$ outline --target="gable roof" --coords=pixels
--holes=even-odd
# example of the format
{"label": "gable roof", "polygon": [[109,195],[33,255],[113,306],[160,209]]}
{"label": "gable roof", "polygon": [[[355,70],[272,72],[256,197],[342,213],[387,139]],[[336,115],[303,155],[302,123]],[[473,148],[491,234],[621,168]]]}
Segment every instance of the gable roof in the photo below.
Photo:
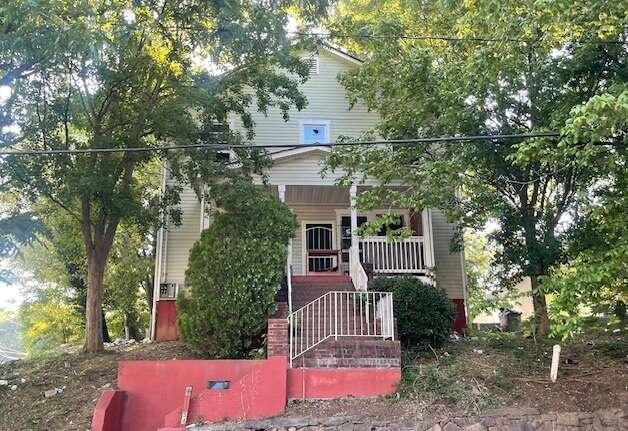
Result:
{"label": "gable roof", "polygon": [[317,152],[326,154],[330,152],[330,148],[312,145],[311,147],[300,147],[290,148],[271,153],[270,156],[271,160],[276,161],[287,159],[298,156],[303,154]]}
{"label": "gable roof", "polygon": [[361,65],[363,64],[363,60],[362,60],[339,47],[335,46],[325,43],[324,42],[321,46],[324,50],[342,59],[354,64]]}

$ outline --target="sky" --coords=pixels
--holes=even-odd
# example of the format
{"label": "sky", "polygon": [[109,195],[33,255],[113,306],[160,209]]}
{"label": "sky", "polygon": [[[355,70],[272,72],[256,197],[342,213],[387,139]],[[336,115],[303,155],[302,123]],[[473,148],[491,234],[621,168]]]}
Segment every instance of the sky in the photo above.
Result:
{"label": "sky", "polygon": [[2,284],[0,282],[0,310],[16,311],[23,300],[19,286]]}
{"label": "sky", "polygon": [[[23,301],[22,287],[19,280],[17,280],[12,284],[7,284],[0,281],[0,310],[6,310],[15,311]],[[0,270],[6,270],[10,268],[12,262],[8,259],[0,259]]]}

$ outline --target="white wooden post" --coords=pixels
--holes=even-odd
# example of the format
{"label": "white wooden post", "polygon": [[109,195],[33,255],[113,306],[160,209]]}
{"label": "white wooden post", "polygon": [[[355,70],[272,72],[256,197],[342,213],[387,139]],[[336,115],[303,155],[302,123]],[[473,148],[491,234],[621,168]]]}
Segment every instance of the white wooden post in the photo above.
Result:
{"label": "white wooden post", "polygon": [[555,383],[557,379],[558,368],[559,366],[561,348],[560,345],[554,345],[553,348],[553,352],[551,365],[550,372],[550,378],[553,383]]}
{"label": "white wooden post", "polygon": [[[293,313],[292,312],[292,289],[291,280],[292,272],[291,274],[292,251],[292,239],[289,239],[287,250],[286,274],[287,278],[288,296],[288,302],[289,314]],[[278,193],[280,201],[285,203],[286,197],[286,185],[281,183],[278,187]]]}
{"label": "white wooden post", "polygon": [[[358,227],[357,218],[357,205],[356,207],[357,186],[353,184],[350,187],[350,197],[351,201],[350,214],[351,236],[351,242],[350,265],[354,264],[351,260],[355,258],[359,260],[359,250],[357,232]],[[354,263],[356,264],[359,262]]]}
{"label": "white wooden post", "polygon": [[422,214],[422,222],[423,236],[425,241],[424,246],[424,259],[425,257],[424,265],[428,268],[434,268],[434,252],[433,237],[432,222],[431,211],[428,209],[423,209]]}

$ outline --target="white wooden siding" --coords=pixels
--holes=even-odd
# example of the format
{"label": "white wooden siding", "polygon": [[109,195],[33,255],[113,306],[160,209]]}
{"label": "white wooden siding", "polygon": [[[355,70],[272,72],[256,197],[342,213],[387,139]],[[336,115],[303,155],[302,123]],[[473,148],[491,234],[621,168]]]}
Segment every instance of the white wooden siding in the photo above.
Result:
{"label": "white wooden siding", "polygon": [[[336,141],[340,135],[358,137],[364,131],[372,128],[378,121],[377,114],[368,112],[361,103],[349,109],[344,89],[336,79],[340,73],[357,66],[350,62],[321,49],[320,56],[319,73],[314,75],[301,87],[309,103],[302,112],[290,111],[290,121],[285,123],[277,109],[270,109],[268,116],[258,113],[252,113],[255,124],[255,143],[260,145],[269,144],[298,144],[300,135],[299,122],[305,120],[330,120],[329,141]],[[161,282],[184,283],[190,249],[200,236],[200,204],[195,194],[189,187],[185,187],[181,197],[182,223],[179,227],[168,226],[162,246],[164,252]],[[433,210],[433,223],[435,258],[438,285],[445,289],[451,298],[464,298],[462,268],[459,253],[449,254],[449,244],[453,231],[453,225],[447,224],[441,213]],[[276,161],[268,173],[270,184],[303,185],[334,185],[341,173],[333,173],[323,180],[320,175],[321,165],[326,153],[320,150]],[[348,207],[348,201],[346,205],[317,203],[313,205],[291,204],[300,224],[304,221],[337,221],[335,209]],[[293,242],[293,274],[303,274],[301,226],[298,227]],[[233,117],[232,122],[235,129],[243,129],[238,120]]]}
{"label": "white wooden siding", "polygon": [[[298,144],[300,139],[300,129],[299,122],[305,120],[330,120],[329,139],[332,142],[337,140],[339,136],[348,136],[357,137],[364,131],[372,128],[378,122],[378,114],[368,111],[362,103],[355,105],[350,111],[345,90],[337,80],[338,74],[358,66],[327,51],[320,49],[319,73],[310,76],[309,80],[302,85],[301,89],[308,101],[307,107],[300,112],[294,109],[289,112],[290,119],[286,123],[282,118],[281,113],[278,109],[270,108],[267,117],[263,113],[253,112],[252,116],[255,123],[255,135],[254,142],[259,145],[278,144]],[[232,122],[234,129],[242,131],[243,127],[238,118],[232,116]]]}
{"label": "white wooden siding", "polygon": [[[190,249],[200,236],[200,204],[194,192],[190,188],[185,188],[182,194],[181,208],[183,212],[182,223],[178,228],[170,226],[166,234],[165,273],[161,282],[174,282],[183,285],[185,278],[185,271],[187,267]],[[445,217],[438,210],[432,210],[432,221],[437,282],[439,287],[445,290],[450,298],[464,298],[462,265],[459,252],[449,253],[450,242],[454,232],[454,226],[446,222]],[[293,255],[292,259],[293,271],[295,275],[304,275],[303,255],[302,226],[304,222],[328,222],[337,224],[337,209],[348,209],[348,204],[317,204],[313,205],[301,204],[289,204],[297,218],[298,225],[293,242]],[[336,243],[338,241],[338,226],[335,226]]]}
{"label": "white wooden siding", "polygon": [[200,203],[194,191],[188,187],[184,187],[181,197],[180,208],[182,212],[181,225],[177,226],[169,225],[166,232],[165,277],[161,282],[170,282],[184,284],[185,276],[185,272],[187,268],[190,249],[200,237]]}
{"label": "white wooden siding", "polygon": [[328,185],[333,186],[340,177],[340,172],[336,172],[326,175],[326,178],[321,178],[321,172],[322,164],[325,158],[325,153],[319,152],[309,152],[304,154],[292,157],[288,159],[275,161],[273,166],[266,172],[269,184],[303,185]]}
{"label": "white wooden siding", "polygon": [[432,210],[432,223],[437,285],[446,291],[449,297],[453,299],[464,299],[463,275],[460,252],[450,253],[450,245],[454,232],[455,226],[447,222],[445,217],[439,210]]}

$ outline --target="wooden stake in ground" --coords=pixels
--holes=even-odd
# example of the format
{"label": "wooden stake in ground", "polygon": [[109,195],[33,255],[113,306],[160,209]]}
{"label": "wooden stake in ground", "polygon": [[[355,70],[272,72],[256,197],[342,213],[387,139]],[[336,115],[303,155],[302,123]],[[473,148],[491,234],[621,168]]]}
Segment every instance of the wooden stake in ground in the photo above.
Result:
{"label": "wooden stake in ground", "polygon": [[554,345],[553,348],[553,352],[550,373],[550,378],[553,384],[554,383],[555,383],[557,379],[558,368],[559,364],[561,348],[560,345]]}

